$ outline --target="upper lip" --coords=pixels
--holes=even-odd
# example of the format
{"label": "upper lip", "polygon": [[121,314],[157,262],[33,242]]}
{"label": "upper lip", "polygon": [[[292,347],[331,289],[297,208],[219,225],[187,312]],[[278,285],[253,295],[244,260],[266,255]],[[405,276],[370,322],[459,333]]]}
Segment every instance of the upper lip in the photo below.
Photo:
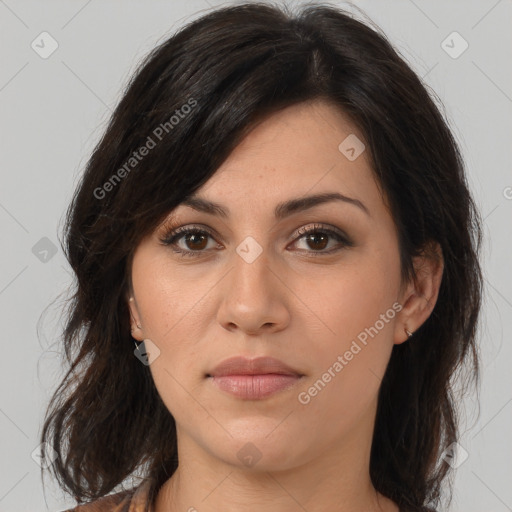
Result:
{"label": "upper lip", "polygon": [[278,359],[270,357],[259,357],[251,359],[240,356],[234,356],[223,361],[207,374],[208,377],[213,376],[217,377],[231,375],[252,375],[275,374],[303,376],[300,372],[287,365]]}

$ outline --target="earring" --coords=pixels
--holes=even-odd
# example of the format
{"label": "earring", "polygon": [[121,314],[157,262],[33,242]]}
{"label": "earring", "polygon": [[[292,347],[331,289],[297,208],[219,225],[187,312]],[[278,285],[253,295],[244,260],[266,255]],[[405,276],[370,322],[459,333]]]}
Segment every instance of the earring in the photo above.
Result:
{"label": "earring", "polygon": [[413,336],[413,332],[411,332],[406,328],[404,328],[405,331],[408,337],[409,338]]}

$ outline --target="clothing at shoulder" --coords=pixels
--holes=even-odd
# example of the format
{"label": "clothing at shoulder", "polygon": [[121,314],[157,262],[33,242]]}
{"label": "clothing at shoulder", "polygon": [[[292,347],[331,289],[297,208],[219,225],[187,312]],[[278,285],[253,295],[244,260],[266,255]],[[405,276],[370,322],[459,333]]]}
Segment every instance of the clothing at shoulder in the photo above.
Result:
{"label": "clothing at shoulder", "polygon": [[421,507],[421,511],[419,509],[415,508],[414,509],[410,508],[407,506],[404,505],[400,507],[399,512],[438,512],[433,508],[423,507]]}
{"label": "clothing at shoulder", "polygon": [[103,497],[86,504],[78,505],[74,508],[62,512],[153,512],[151,508],[147,510],[146,503],[149,491],[150,482],[146,481],[133,490],[125,491]]}

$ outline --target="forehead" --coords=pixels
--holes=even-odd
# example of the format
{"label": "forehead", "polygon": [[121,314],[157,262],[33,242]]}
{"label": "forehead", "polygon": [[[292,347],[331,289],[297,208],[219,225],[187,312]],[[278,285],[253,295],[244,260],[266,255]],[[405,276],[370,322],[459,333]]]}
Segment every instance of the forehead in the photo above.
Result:
{"label": "forehead", "polygon": [[[198,191],[196,195],[226,204],[234,204],[233,209],[251,209],[274,206],[285,198],[331,192],[336,192],[371,204],[382,200],[369,161],[362,134],[349,119],[335,106],[317,100],[292,106],[273,114],[257,124],[232,152],[215,173]],[[347,153],[352,147],[355,151]]]}

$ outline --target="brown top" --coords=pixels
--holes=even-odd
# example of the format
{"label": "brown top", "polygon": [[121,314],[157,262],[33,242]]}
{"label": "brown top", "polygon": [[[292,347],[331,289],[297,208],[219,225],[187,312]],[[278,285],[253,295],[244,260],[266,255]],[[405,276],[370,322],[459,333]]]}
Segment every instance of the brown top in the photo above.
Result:
{"label": "brown top", "polygon": [[[69,509],[62,512],[154,512],[153,507],[145,508],[151,483],[150,481],[146,480],[136,488],[128,491],[124,491],[103,497],[87,504],[79,505],[72,509]],[[434,509],[424,508],[424,512],[436,512]],[[400,507],[400,512],[407,512],[407,508]]]}
{"label": "brown top", "polygon": [[62,512],[154,512],[151,506],[148,511],[145,508],[151,482],[145,481],[134,489],[113,494],[103,497],[86,504],[78,505],[74,509],[69,509]]}

